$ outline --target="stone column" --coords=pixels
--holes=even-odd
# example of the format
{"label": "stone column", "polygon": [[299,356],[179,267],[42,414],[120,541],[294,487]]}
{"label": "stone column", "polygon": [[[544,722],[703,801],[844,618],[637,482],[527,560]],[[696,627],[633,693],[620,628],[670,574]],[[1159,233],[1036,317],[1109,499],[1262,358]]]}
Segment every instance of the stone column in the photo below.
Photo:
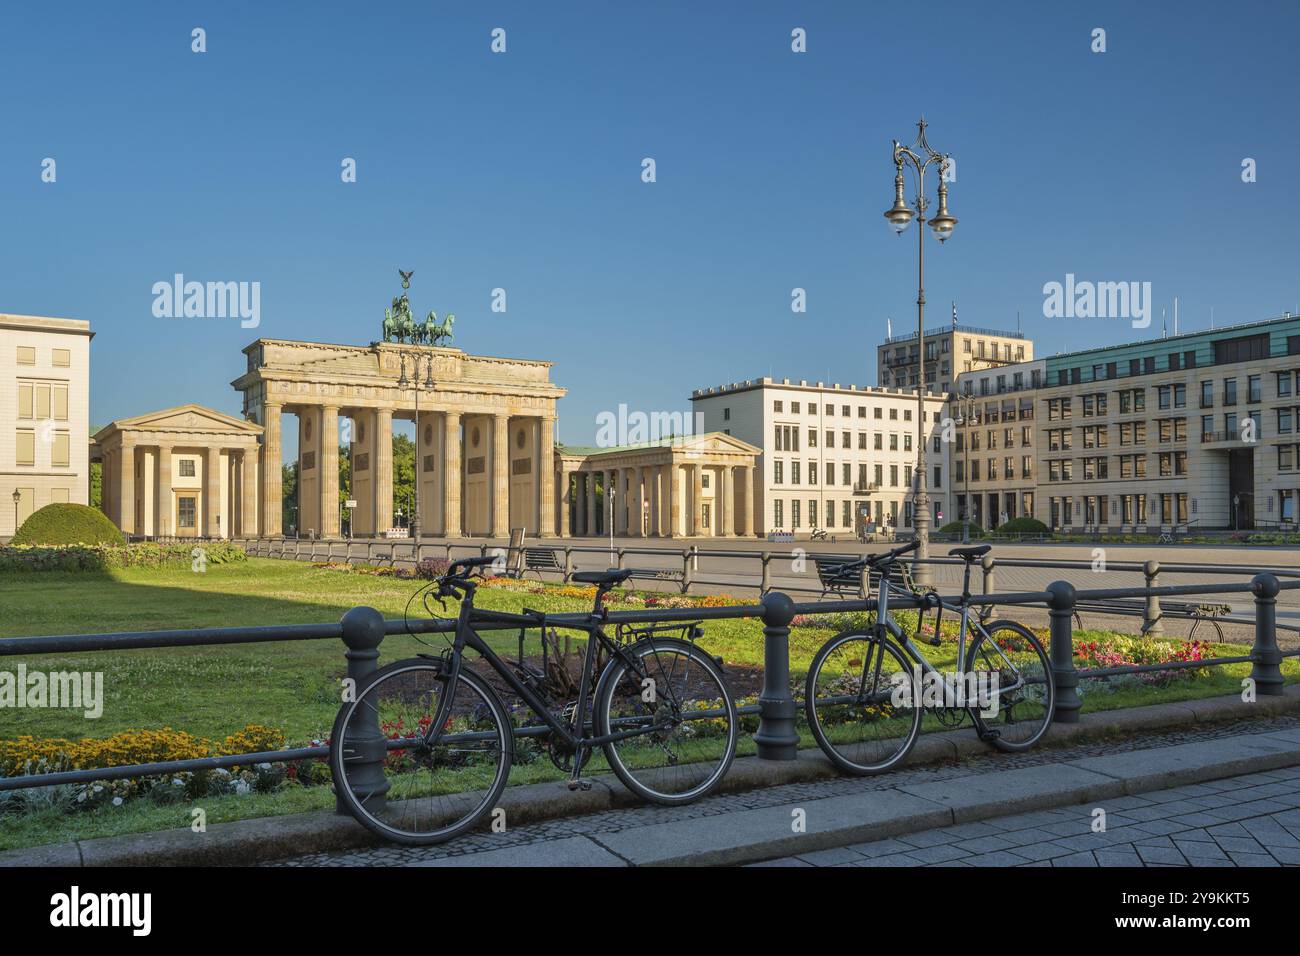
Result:
{"label": "stone column", "polygon": [[721,506],[721,530],[723,535],[728,537],[736,535],[734,498],[735,480],[733,468],[729,465],[724,465],[722,472],[722,492],[723,498]]}
{"label": "stone column", "polygon": [[461,413],[447,410],[443,415],[443,461],[442,465],[443,533],[446,538],[463,537],[461,503],[462,482],[461,443]]}
{"label": "stone column", "polygon": [[550,537],[555,535],[555,520],[554,497],[555,488],[554,467],[554,418],[542,417],[538,420],[538,437],[539,461],[536,469],[540,495],[538,507],[538,517],[539,537]]}
{"label": "stone column", "polygon": [[[179,529],[176,525],[177,516],[175,512],[172,489],[172,462],[173,446],[160,444],[157,449],[158,463],[158,474],[156,492],[156,516],[154,526],[154,533],[159,536],[178,535]],[[196,528],[196,533],[201,529]]]}
{"label": "stone column", "polygon": [[558,532],[561,537],[567,537],[571,535],[570,528],[571,472],[561,467],[557,477],[553,472],[552,479],[553,483],[558,480],[559,490],[559,525]]}
{"label": "stone column", "polygon": [[114,483],[118,498],[119,518],[118,524],[121,531],[128,535],[135,533],[135,491],[134,487],[135,467],[135,446],[124,441],[120,447],[117,475]]}
{"label": "stone column", "polygon": [[743,499],[740,510],[739,534],[746,537],[754,536],[754,503],[753,470],[752,466],[743,466],[739,471],[743,495]]}
{"label": "stone column", "polygon": [[375,537],[380,537],[393,526],[393,473],[392,450],[392,410],[387,408],[379,408],[374,411],[372,444],[374,450],[372,486]]}
{"label": "stone column", "polygon": [[241,531],[245,537],[258,537],[257,470],[257,452],[255,447],[245,447],[240,468],[242,486],[240,504]]}
{"label": "stone column", "polygon": [[497,413],[494,417],[494,425],[492,449],[493,475],[491,500],[492,504],[492,534],[496,537],[509,537],[509,486],[510,482],[509,465],[509,416]]}
{"label": "stone column", "polygon": [[692,464],[688,466],[693,488],[690,506],[690,519],[688,524],[689,534],[693,536],[701,535],[701,503],[703,487],[702,482],[702,467],[698,464]]}
{"label": "stone column", "polygon": [[628,490],[627,499],[627,533],[629,537],[640,537],[643,529],[642,517],[643,499],[641,487],[641,472],[639,468],[628,468],[627,473]]}
{"label": "stone column", "polygon": [[669,471],[668,490],[668,509],[670,528],[669,537],[677,537],[681,532],[681,487],[680,483],[681,475],[681,469],[673,463],[668,466]]}
{"label": "stone column", "polygon": [[340,509],[338,479],[338,407],[331,405],[322,406],[319,427],[319,452],[318,457],[320,502],[319,506],[321,534],[325,537],[338,537],[340,533]]}
{"label": "stone column", "polygon": [[262,534],[268,537],[283,535],[282,520],[283,496],[281,462],[282,449],[281,442],[281,420],[282,404],[268,403],[264,407],[261,465],[261,502],[260,507]]}
{"label": "stone column", "polygon": [[617,487],[617,472],[611,469],[603,470],[604,492],[602,504],[602,510],[604,518],[607,523],[606,533],[607,537],[611,529],[617,527],[616,516],[615,512],[620,500]]}
{"label": "stone column", "polygon": [[[220,520],[222,512],[221,491],[221,469],[220,462],[221,448],[211,447],[207,449],[204,507],[204,520],[207,529],[206,534],[209,538],[221,538]],[[228,528],[231,515],[226,514]]]}
{"label": "stone column", "polygon": [[587,524],[588,496],[586,492],[586,483],[589,477],[585,472],[574,472],[573,490],[575,513],[575,535],[581,537],[587,535]]}
{"label": "stone column", "polygon": [[597,492],[597,474],[594,470],[586,473],[586,506],[585,510],[586,520],[585,534],[592,536],[599,535],[598,517],[599,507]]}
{"label": "stone column", "polygon": [[661,535],[660,522],[661,503],[659,489],[660,466],[651,466],[646,469],[647,477],[646,482],[649,505],[649,515],[648,536],[657,537]]}
{"label": "stone column", "polygon": [[655,526],[655,534],[660,537],[668,537],[670,532],[671,496],[670,490],[671,474],[671,465],[661,465],[657,467],[656,490],[656,504],[657,520]]}

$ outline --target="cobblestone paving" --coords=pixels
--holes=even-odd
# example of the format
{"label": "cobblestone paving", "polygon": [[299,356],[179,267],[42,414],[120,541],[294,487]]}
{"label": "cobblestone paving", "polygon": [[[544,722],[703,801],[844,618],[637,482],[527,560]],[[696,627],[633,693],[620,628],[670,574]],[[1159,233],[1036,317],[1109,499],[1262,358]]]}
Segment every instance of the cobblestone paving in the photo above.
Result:
{"label": "cobblestone paving", "polygon": [[[760,866],[983,866],[1130,867],[1184,866],[1211,867],[1300,866],[1300,767],[1292,767],[1103,801],[1097,803],[1007,816],[754,864]],[[1097,807],[1105,811],[1105,831],[1093,832],[1093,813]]]}
{"label": "cobblestone paving", "polygon": [[[987,755],[958,762],[927,765],[866,778],[840,778],[772,787],[712,797],[684,807],[637,806],[511,828],[500,834],[477,832],[440,846],[420,848],[385,846],[362,850],[312,854],[267,863],[276,866],[401,866],[435,859],[563,839],[577,835],[608,833],[654,824],[899,787],[1077,759],[1229,737],[1240,734],[1256,734],[1300,727],[1300,716],[1288,716],[1262,720],[1237,721],[1207,727],[1057,748],[1044,748],[1019,755],[990,751]],[[1088,818],[1083,818],[1083,832],[1087,832]],[[1300,768],[1296,787],[1300,790]]]}

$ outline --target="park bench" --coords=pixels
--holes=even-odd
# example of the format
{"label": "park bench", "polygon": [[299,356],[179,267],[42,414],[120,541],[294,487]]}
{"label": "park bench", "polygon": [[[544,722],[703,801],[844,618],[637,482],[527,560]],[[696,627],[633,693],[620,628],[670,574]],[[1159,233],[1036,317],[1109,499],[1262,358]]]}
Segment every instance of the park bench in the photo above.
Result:
{"label": "park bench", "polygon": [[1193,624],[1188,636],[1189,640],[1193,639],[1198,628],[1204,622],[1215,631],[1218,642],[1223,643],[1224,633],[1217,619],[1228,616],[1231,610],[1228,605],[1214,602],[1184,602],[1161,600],[1158,616],[1152,620],[1146,620],[1146,599],[1115,598],[1103,600],[1079,601],[1074,608],[1074,620],[1076,628],[1083,629],[1081,611],[1105,615],[1137,616],[1143,618],[1141,633],[1145,637],[1158,621],[1167,616],[1172,618],[1191,620]]}
{"label": "park bench", "polygon": [[520,576],[528,572],[536,572],[540,580],[542,572],[554,572],[560,574],[562,581],[567,581],[567,573],[555,550],[547,548],[523,548],[524,566]]}
{"label": "park bench", "polygon": [[[862,592],[862,579],[860,571],[846,567],[859,559],[850,556],[816,555],[813,558],[822,590],[821,597],[831,594],[860,596]],[[887,582],[895,589],[915,594],[919,589],[912,577],[910,564],[899,561],[890,566]],[[869,588],[873,591],[879,587],[879,573],[870,572]]]}

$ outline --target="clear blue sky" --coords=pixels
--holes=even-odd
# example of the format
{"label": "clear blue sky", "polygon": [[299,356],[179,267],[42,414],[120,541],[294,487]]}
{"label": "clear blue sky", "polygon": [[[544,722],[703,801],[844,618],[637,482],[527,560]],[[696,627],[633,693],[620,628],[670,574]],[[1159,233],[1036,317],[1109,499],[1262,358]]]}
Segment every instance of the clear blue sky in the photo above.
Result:
{"label": "clear blue sky", "polygon": [[[957,158],[954,240],[928,248],[927,290],[935,325],[955,298],[962,323],[1014,329],[1017,307],[1041,354],[1159,334],[1159,308],[1180,297],[1183,330],[1250,321],[1297,309],[1300,138],[1294,53],[1300,4],[1278,3],[566,3],[256,3],[6,4],[0,14],[0,311],[72,316],[93,322],[92,423],[193,400],[237,414],[241,348],[258,335],[364,343],[374,338],[400,268],[414,269],[413,309],[458,315],[456,345],[472,352],[548,359],[569,395],[561,404],[561,438],[589,442],[602,409],[687,410],[691,388],[762,375],[875,384],[874,349],[892,315],[896,331],[915,326],[915,237],[894,238],[881,215],[892,199],[891,138],[911,141],[919,113],[928,117],[932,144]],[[1145,334],[1118,320],[1045,320],[1041,286],[1070,272],[1090,279],[1152,281],[1157,320]],[[261,281],[262,326],[246,331],[235,320],[155,319],[150,287],[179,271],[189,279]],[[791,28],[807,28],[808,53],[790,52]],[[357,159],[358,183],[340,183],[341,158]],[[791,288],[807,289],[808,313],[790,312]],[[507,29],[507,54],[489,52],[492,28]],[[190,52],[192,27],[207,29],[208,53]],[[489,311],[494,286],[508,290],[508,313]],[[1107,29],[1107,53],[1089,52],[1092,28]],[[57,159],[58,183],[39,182],[44,157]],[[1242,158],[1258,161],[1258,183],[1241,183]],[[641,159],[656,159],[658,182],[641,183]]]}

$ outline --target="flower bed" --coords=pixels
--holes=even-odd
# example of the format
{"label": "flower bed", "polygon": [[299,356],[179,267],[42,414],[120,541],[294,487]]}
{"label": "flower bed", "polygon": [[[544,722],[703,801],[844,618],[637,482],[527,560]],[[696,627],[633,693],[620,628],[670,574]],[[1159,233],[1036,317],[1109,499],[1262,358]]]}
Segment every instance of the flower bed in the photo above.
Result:
{"label": "flower bed", "polygon": [[[285,736],[277,729],[251,724],[218,742],[171,729],[125,731],[102,739],[33,738],[25,735],[12,740],[0,740],[0,776],[27,775],[272,751],[285,747]],[[99,781],[82,784],[0,793],[0,816],[57,806],[66,811],[93,809],[105,805],[119,806],[131,799],[146,797],[159,804],[215,795],[265,793],[287,786],[329,783],[330,778],[323,748],[321,762],[277,763],[264,762],[243,767]],[[326,747],[323,741],[311,741],[311,746]]]}

